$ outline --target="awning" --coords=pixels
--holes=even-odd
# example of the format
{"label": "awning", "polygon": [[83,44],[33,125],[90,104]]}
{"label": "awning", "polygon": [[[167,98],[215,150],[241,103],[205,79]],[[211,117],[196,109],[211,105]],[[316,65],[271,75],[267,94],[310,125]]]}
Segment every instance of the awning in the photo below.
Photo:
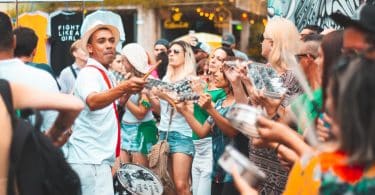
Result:
{"label": "awning", "polygon": [[222,37],[218,35],[209,33],[201,32],[197,33],[184,35],[180,37],[175,39],[174,41],[180,40],[189,41],[189,37],[192,36],[193,36],[197,37],[199,42],[203,42],[208,44],[210,47],[211,45],[211,49],[213,49],[217,48],[221,46],[221,43]]}

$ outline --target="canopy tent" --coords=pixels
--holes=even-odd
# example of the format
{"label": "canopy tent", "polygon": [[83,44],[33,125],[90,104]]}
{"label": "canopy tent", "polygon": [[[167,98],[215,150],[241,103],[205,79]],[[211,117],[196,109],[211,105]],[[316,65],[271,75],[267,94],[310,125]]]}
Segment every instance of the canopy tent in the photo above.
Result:
{"label": "canopy tent", "polygon": [[201,33],[196,33],[184,35],[180,37],[175,39],[174,41],[180,40],[189,41],[190,36],[193,36],[197,38],[199,42],[203,42],[207,44],[213,49],[217,48],[221,46],[221,43],[222,37],[218,35],[209,33],[199,32]]}

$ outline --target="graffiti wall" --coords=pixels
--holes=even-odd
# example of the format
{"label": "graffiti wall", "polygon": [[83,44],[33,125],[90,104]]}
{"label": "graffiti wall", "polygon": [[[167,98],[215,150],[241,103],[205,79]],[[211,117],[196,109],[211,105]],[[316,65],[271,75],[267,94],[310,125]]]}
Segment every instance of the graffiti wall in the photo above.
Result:
{"label": "graffiti wall", "polygon": [[[365,3],[365,0],[268,0],[268,4],[267,9],[269,17],[280,16],[293,20],[300,31],[306,24],[318,25],[324,28],[337,28],[337,25],[328,17],[333,13],[338,11],[346,15],[351,16],[358,7],[363,3]],[[367,0],[367,3],[374,3],[375,0]]]}

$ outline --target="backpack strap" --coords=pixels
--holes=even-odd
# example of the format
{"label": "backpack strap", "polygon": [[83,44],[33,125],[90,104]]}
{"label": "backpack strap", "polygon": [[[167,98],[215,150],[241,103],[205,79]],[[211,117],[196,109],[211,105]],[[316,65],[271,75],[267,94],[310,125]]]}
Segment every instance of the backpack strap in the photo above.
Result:
{"label": "backpack strap", "polygon": [[[5,104],[8,112],[12,117],[14,108],[13,107],[12,94],[10,89],[10,85],[9,82],[3,79],[0,79],[0,93]],[[13,116],[12,119],[13,121]]]}
{"label": "backpack strap", "polygon": [[15,183],[16,177],[17,171],[19,167],[19,161],[22,157],[22,153],[26,142],[31,132],[29,127],[26,122],[21,119],[16,118],[13,105],[12,96],[10,85],[8,81],[0,79],[0,94],[6,106],[12,121],[12,130],[13,132],[11,145],[10,150],[9,162],[8,179],[8,194],[14,194],[15,190],[16,182]]}
{"label": "backpack strap", "polygon": [[[118,131],[117,133],[118,135],[116,147],[116,156],[117,158],[120,154],[120,150],[121,132],[120,122],[118,113],[116,105],[114,101],[112,104],[115,111],[115,115],[116,115]],[[107,85],[108,89],[111,89],[112,87],[111,83],[106,73],[101,69],[93,65],[88,65],[85,67],[91,67],[97,69],[101,74]]]}
{"label": "backpack strap", "polygon": [[74,78],[77,78],[77,74],[73,67],[73,64],[72,66],[71,64],[70,69],[73,74]]}

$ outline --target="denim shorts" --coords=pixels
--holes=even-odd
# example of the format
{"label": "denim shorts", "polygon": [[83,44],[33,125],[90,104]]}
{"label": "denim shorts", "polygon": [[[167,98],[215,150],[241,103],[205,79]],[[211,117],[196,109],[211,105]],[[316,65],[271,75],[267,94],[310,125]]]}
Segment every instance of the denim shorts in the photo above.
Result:
{"label": "denim shorts", "polygon": [[130,123],[122,123],[121,126],[121,149],[124,150],[132,152],[139,152],[145,155],[146,155],[151,151],[151,147],[157,142],[157,133],[158,129],[157,128],[154,120],[144,122],[140,123],[128,124]]}
{"label": "denim shorts", "polygon": [[141,150],[140,138],[140,134],[138,130],[139,124],[137,123],[133,124],[125,123],[121,123],[121,149],[124,150],[134,152],[140,152]]}
{"label": "denim shorts", "polygon": [[[168,138],[167,140],[169,144],[171,154],[176,153],[183,153],[187,155],[189,155],[193,157],[195,152],[194,146],[192,138],[181,134],[181,133],[174,131],[169,131],[168,134]],[[167,132],[165,131],[159,131],[159,141],[164,140]]]}

